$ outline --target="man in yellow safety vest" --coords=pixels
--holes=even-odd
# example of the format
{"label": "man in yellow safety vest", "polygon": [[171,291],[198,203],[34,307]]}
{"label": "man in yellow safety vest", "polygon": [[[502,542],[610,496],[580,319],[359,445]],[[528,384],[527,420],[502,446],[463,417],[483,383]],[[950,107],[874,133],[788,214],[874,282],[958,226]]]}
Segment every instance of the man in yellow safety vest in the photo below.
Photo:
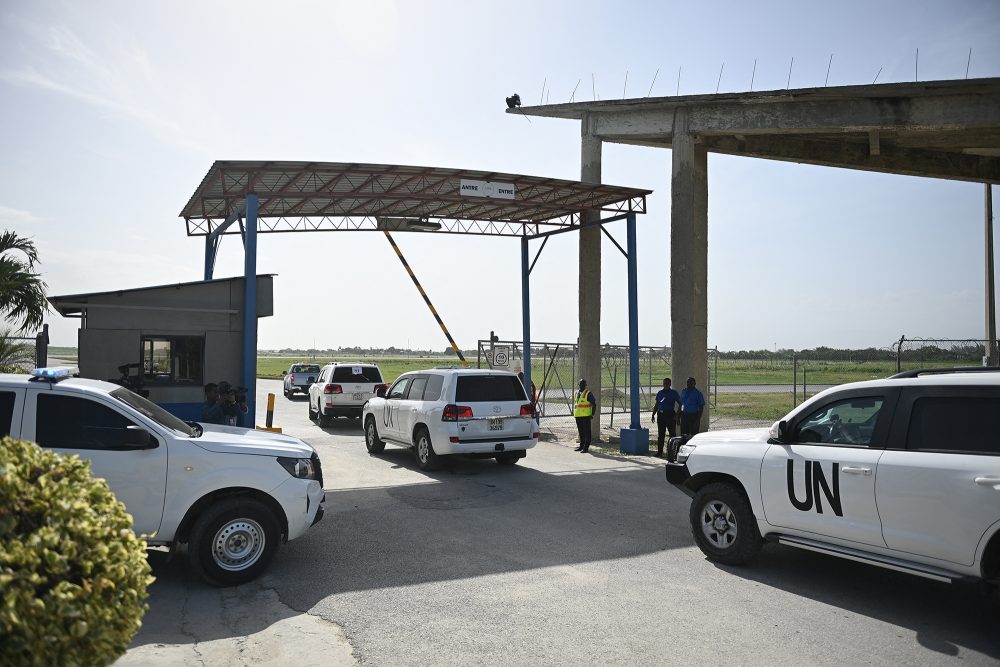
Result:
{"label": "man in yellow safety vest", "polygon": [[588,390],[586,380],[581,378],[579,382],[579,390],[576,395],[574,405],[574,414],[580,439],[580,446],[573,451],[588,452],[592,440],[591,422],[596,406],[596,401],[593,393]]}

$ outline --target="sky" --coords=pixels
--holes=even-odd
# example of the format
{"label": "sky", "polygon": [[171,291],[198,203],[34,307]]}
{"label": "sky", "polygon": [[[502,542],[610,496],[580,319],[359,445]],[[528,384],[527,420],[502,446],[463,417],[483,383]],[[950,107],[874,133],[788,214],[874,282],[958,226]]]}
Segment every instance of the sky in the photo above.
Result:
{"label": "sky", "polygon": [[[0,227],[35,239],[51,296],[199,280],[203,270],[203,240],[187,236],[179,212],[214,160],[295,160],[423,165],[499,171],[571,179],[580,178],[579,121],[508,116],[503,99],[515,91],[528,103],[568,101],[577,82],[576,100],[672,95],[690,94],[749,90],[784,89],[792,57],[791,87],[823,86],[828,66],[830,86],[913,80],[917,48],[920,79],[1000,77],[1000,3],[994,0],[821,2],[680,2],[510,1],[502,3],[398,1],[54,1],[0,0]],[[709,345],[725,350],[887,346],[904,334],[908,337],[981,338],[984,330],[983,185],[709,155]],[[378,233],[267,234],[259,238],[258,272],[275,273],[273,317],[260,320],[259,348],[406,347],[443,350],[448,344],[386,241]],[[395,238],[460,346],[469,349],[493,330],[503,339],[520,338],[519,242],[515,239],[401,233]],[[654,190],[638,226],[640,345],[670,345],[669,288],[670,150],[604,144],[602,181]],[[577,238],[565,233],[549,242],[532,275],[532,336],[538,341],[569,342],[577,339]],[[626,262],[608,240],[603,241],[602,342],[627,344]],[[221,244],[215,277],[242,275],[242,246],[231,236]],[[76,345],[78,321],[51,313],[51,344]],[[608,227],[624,243],[624,222]]]}

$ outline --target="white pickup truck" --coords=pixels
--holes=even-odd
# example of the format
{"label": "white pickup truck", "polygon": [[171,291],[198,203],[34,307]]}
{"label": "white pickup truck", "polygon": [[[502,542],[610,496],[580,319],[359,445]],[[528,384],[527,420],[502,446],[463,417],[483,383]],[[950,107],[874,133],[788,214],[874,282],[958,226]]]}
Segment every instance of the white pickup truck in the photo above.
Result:
{"label": "white pickup truck", "polygon": [[123,387],[106,382],[72,377],[76,369],[37,369],[30,375],[0,375],[0,433],[31,441],[64,454],[74,454],[90,461],[94,476],[103,478],[133,518],[133,529],[152,546],[187,544],[190,564],[203,579],[215,585],[235,585],[251,580],[263,571],[281,543],[298,537],[323,517],[325,495],[320,459],[313,448],[298,438],[244,428],[183,422],[157,405]]}
{"label": "white pickup truck", "polygon": [[288,371],[283,372],[283,392],[285,397],[288,398],[294,393],[308,394],[310,386],[317,381],[320,371],[320,366],[316,364],[297,363],[291,365]]}

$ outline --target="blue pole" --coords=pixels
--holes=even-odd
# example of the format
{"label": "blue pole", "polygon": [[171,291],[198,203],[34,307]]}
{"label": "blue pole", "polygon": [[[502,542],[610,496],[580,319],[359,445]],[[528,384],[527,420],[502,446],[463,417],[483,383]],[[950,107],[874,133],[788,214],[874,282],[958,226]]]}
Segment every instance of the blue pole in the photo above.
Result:
{"label": "blue pole", "polygon": [[635,228],[636,218],[634,212],[627,215],[628,310],[629,314],[629,353],[630,367],[631,429],[640,429],[639,378],[638,310],[637,305],[637,283],[636,232]]}
{"label": "blue pole", "polygon": [[209,234],[206,238],[205,256],[204,279],[206,281],[212,280],[214,275],[214,267],[217,251],[217,245],[216,240]]}
{"label": "blue pole", "polygon": [[522,291],[522,321],[523,343],[522,359],[525,393],[530,399],[531,375],[531,348],[530,325],[530,283],[529,240],[526,236],[521,238],[521,269]]}
{"label": "blue pole", "polygon": [[252,429],[255,425],[255,412],[257,352],[257,319],[256,250],[257,216],[259,200],[257,194],[248,194],[246,198],[246,223],[244,235],[245,252],[243,330],[243,382],[248,391],[247,398],[248,411],[244,425]]}

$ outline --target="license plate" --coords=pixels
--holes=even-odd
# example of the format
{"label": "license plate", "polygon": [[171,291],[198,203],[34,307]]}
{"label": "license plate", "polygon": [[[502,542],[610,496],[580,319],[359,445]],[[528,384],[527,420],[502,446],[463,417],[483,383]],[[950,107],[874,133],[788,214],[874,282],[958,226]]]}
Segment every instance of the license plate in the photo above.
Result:
{"label": "license plate", "polygon": [[492,431],[502,431],[504,427],[503,425],[504,419],[498,417],[496,418],[489,418],[488,422],[489,430]]}
{"label": "license plate", "polygon": [[362,392],[356,392],[352,394],[352,400],[358,401],[364,399],[364,393]]}

